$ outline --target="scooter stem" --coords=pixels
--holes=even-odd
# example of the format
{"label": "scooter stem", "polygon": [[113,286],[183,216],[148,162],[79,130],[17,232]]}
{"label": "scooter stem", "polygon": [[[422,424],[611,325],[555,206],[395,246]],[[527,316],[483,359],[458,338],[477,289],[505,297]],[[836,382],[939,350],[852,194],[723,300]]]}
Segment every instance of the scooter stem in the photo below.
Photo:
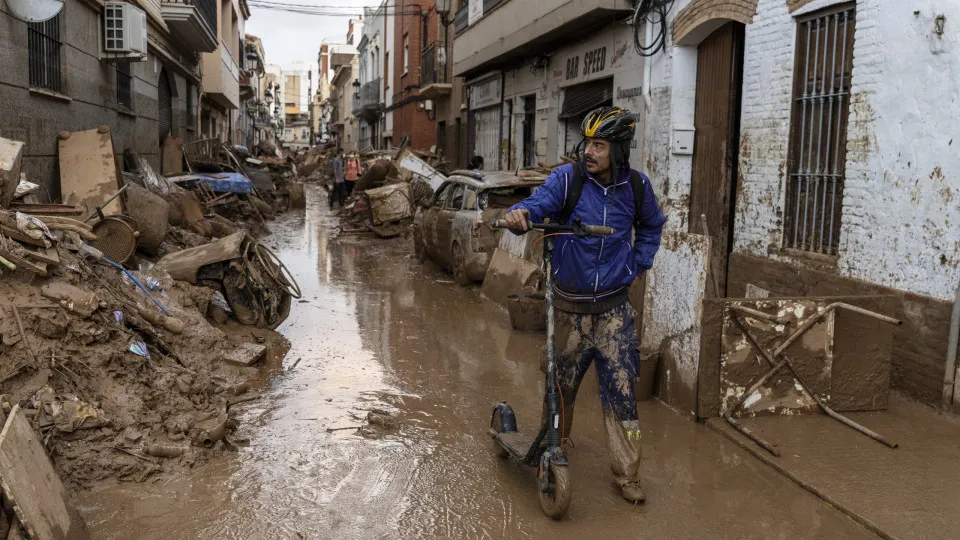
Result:
{"label": "scooter stem", "polygon": [[547,343],[546,348],[547,360],[546,389],[545,396],[547,415],[547,426],[546,439],[547,447],[559,447],[561,439],[560,397],[557,384],[557,369],[555,353],[554,334],[555,330],[554,315],[552,277],[552,255],[554,247],[554,237],[547,237],[544,241],[544,258],[546,271],[545,290],[545,303],[547,318]]}

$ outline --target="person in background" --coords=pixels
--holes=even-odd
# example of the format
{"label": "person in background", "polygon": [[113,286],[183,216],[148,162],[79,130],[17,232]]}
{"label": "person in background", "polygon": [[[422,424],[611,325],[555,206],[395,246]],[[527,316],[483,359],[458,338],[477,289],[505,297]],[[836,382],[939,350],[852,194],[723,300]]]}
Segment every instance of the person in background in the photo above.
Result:
{"label": "person in background", "polygon": [[336,158],[329,164],[329,171],[332,176],[332,184],[329,199],[329,207],[332,211],[335,200],[342,209],[344,207],[345,191],[344,154],[342,149],[338,148],[336,154]]}
{"label": "person in background", "polygon": [[469,169],[479,174],[484,168],[484,158],[478,155],[474,155],[471,159],[468,164],[468,169]]}
{"label": "person in background", "polygon": [[352,193],[355,184],[361,175],[362,173],[360,162],[355,154],[351,154],[346,160],[344,168],[344,174],[346,189],[346,197],[349,197]]}

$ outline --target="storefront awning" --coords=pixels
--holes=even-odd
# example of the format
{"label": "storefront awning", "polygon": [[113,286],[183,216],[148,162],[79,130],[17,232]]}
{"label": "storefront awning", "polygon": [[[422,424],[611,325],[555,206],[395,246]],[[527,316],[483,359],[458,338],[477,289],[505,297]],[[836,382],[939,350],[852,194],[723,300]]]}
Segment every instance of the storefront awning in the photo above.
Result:
{"label": "storefront awning", "polygon": [[581,116],[593,109],[599,107],[612,105],[613,95],[613,78],[609,78],[576,85],[566,88],[560,116],[563,119]]}

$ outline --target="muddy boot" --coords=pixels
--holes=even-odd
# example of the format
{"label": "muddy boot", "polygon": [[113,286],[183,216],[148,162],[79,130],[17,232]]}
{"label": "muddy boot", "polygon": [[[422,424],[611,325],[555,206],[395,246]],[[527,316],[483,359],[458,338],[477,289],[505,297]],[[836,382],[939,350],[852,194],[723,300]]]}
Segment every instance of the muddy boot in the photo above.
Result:
{"label": "muddy boot", "polygon": [[636,504],[645,502],[645,495],[640,486],[639,483],[634,482],[620,486],[622,497],[629,502]]}

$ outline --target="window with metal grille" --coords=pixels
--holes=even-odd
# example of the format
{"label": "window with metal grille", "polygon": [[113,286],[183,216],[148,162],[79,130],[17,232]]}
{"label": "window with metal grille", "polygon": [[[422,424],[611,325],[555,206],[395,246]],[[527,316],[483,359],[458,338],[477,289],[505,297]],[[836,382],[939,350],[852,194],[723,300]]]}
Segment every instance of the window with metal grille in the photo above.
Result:
{"label": "window with metal grille", "polygon": [[117,87],[117,95],[118,105],[129,110],[133,110],[132,97],[132,76],[130,70],[130,64],[127,62],[118,62],[116,65]]}
{"label": "window with metal grille", "polygon": [[28,23],[28,54],[30,85],[59,92],[63,91],[61,64],[61,27],[62,13],[49,20],[37,23]]}
{"label": "window with metal grille", "polygon": [[855,5],[851,3],[814,13],[798,20],[798,25],[789,154],[789,175],[785,213],[784,247],[836,256],[839,243],[843,192],[844,188],[848,114],[850,102],[855,18]]}

